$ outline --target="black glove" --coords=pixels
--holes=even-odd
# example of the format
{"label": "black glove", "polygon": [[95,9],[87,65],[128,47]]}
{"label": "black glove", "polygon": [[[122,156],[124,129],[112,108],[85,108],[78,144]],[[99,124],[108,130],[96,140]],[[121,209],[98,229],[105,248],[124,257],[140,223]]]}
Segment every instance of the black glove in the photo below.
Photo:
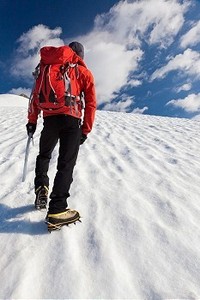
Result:
{"label": "black glove", "polygon": [[32,137],[36,129],[36,124],[28,122],[26,125],[27,132],[28,136],[31,135]]}
{"label": "black glove", "polygon": [[86,141],[87,137],[88,136],[82,133],[80,141],[80,145],[81,145]]}

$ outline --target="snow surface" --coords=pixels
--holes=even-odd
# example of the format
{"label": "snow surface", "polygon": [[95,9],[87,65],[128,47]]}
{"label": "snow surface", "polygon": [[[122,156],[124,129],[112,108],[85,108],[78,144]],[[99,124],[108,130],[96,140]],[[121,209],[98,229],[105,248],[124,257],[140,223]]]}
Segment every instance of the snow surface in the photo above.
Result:
{"label": "snow surface", "polygon": [[[158,117],[132,114],[98,111],[93,132],[89,136],[87,142],[81,147],[75,171],[69,202],[71,208],[79,209],[83,222],[63,228],[58,232],[48,233],[44,220],[47,212],[35,211],[33,206],[34,198],[33,184],[35,161],[38,150],[39,136],[43,121],[40,118],[34,141],[35,145],[31,145],[26,182],[22,183],[22,176],[25,148],[27,139],[25,127],[26,121],[26,108],[19,104],[22,97],[14,96],[13,107],[9,105],[11,100],[9,95],[0,95],[0,171],[1,175],[0,186],[0,299],[130,299],[134,298],[141,299],[189,299],[200,298],[200,156],[199,152],[200,138],[200,121],[194,120]],[[56,169],[57,147],[53,154],[49,173],[52,183]]]}

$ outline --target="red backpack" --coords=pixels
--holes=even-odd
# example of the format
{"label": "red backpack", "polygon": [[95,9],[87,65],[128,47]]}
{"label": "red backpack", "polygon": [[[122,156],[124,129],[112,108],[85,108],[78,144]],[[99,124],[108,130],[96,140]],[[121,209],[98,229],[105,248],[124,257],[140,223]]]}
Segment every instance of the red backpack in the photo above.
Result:
{"label": "red backpack", "polygon": [[33,89],[33,97],[37,104],[39,109],[44,110],[53,111],[61,109],[66,103],[66,96],[71,95],[70,79],[68,76],[68,72],[70,68],[74,68],[80,59],[76,54],[71,48],[67,46],[55,47],[50,46],[48,47],[44,47],[40,49],[40,53],[41,59],[39,64],[36,68],[33,74],[35,78],[35,86]]}

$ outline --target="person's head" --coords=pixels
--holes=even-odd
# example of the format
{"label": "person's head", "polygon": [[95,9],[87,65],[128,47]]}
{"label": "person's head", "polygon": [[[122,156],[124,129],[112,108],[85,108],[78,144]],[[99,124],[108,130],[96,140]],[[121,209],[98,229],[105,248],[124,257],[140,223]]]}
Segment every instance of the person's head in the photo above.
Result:
{"label": "person's head", "polygon": [[76,41],[74,41],[70,43],[69,46],[75,53],[83,59],[84,59],[84,48],[82,44]]}

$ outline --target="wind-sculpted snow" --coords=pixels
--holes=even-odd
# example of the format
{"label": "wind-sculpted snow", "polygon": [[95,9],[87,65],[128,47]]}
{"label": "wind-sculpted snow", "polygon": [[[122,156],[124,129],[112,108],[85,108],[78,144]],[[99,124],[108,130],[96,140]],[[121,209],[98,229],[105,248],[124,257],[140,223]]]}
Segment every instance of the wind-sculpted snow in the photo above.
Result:
{"label": "wind-sculpted snow", "polygon": [[[1,270],[0,299],[133,299],[200,298],[200,156],[199,152],[200,138],[200,121],[98,111],[94,128],[85,144],[81,146],[77,163],[75,169],[69,206],[80,211],[82,223],[63,228],[58,232],[48,233],[44,221],[46,212],[35,211],[33,206],[34,198],[34,189],[33,185],[35,161],[38,150],[39,135],[42,127],[42,119],[40,119],[34,138],[34,143],[31,147],[26,181],[22,184],[22,174],[25,148],[27,139],[25,127],[26,121],[26,107],[6,107],[0,106],[0,171],[1,175],[0,186],[0,272]],[[53,153],[49,171],[51,187],[56,169],[56,160],[58,147]]]}

